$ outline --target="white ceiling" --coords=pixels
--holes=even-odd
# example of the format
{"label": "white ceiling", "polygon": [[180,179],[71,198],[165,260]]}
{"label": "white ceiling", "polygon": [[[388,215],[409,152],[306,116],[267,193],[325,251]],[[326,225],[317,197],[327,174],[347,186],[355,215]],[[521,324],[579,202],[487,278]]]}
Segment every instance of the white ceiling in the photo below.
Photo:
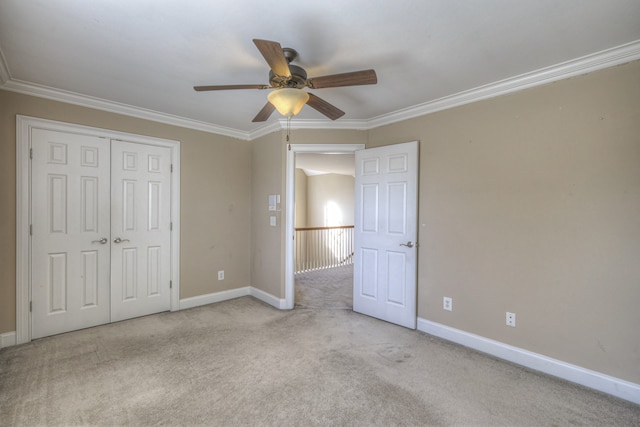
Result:
{"label": "white ceiling", "polygon": [[265,123],[250,122],[266,102],[267,91],[241,90],[218,92],[194,92],[193,85],[244,84],[268,84],[268,67],[251,39],[258,38],[276,41],[300,52],[296,64],[305,68],[310,77],[374,68],[378,76],[378,85],[320,89],[313,92],[347,113],[334,123],[308,106],[293,121],[324,127],[366,128],[445,107],[640,58],[640,0],[308,0],[270,2],[253,0],[0,0],[0,85],[7,89],[249,139],[281,123],[276,113]]}

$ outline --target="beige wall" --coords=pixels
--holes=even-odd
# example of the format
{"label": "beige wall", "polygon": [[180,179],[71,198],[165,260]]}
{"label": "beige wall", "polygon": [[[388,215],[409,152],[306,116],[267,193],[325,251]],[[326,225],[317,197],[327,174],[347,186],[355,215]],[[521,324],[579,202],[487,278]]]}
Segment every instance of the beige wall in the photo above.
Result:
{"label": "beige wall", "polygon": [[[307,177],[307,221],[309,227],[316,227],[346,225],[353,225],[354,213],[354,193],[355,187],[354,178],[348,175],[332,174],[321,174]],[[341,223],[329,224],[325,224],[325,218],[326,210],[330,203],[334,203],[339,208],[341,216]]]}
{"label": "beige wall", "polygon": [[[371,130],[369,147],[420,139],[419,238],[420,242],[418,306],[420,317],[640,384],[640,223],[640,61],[509,95]],[[517,313],[517,328],[505,327],[505,311]],[[442,310],[442,296],[453,297],[453,312]]]}
{"label": "beige wall", "polygon": [[[251,226],[252,234],[251,257],[251,274],[253,286],[278,298],[284,298],[283,254],[284,248],[283,226],[282,222],[285,217],[284,188],[284,159],[285,145],[282,132],[276,132],[257,139],[252,142],[251,158],[252,162],[252,199]],[[268,211],[268,196],[274,194],[280,194],[282,202],[277,212]],[[276,216],[277,227],[270,226],[269,219],[271,215]]]}
{"label": "beige wall", "polygon": [[[15,220],[15,181],[15,126],[17,114],[181,141],[181,255],[180,266],[181,298],[199,295],[250,285],[250,254],[251,170],[250,143],[230,138],[62,103],[0,90],[0,198],[3,202],[0,208],[0,237],[4,243],[0,249],[0,333],[15,331],[15,243],[16,239]],[[217,281],[216,271],[225,269],[225,281]]]}

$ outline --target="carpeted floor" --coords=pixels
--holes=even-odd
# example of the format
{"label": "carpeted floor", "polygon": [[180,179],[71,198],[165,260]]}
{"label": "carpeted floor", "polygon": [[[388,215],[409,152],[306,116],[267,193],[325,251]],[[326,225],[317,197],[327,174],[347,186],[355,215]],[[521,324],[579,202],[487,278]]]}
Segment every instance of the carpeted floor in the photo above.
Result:
{"label": "carpeted floor", "polygon": [[0,350],[0,426],[60,425],[97,425],[342,426],[496,425],[553,426],[576,425],[605,426],[640,425],[639,406],[489,357],[461,346],[335,307],[311,307],[312,301],[299,300],[300,308],[282,312],[250,297],[242,298],[173,313],[159,314],[47,338]]}
{"label": "carpeted floor", "polygon": [[295,304],[297,308],[347,309],[353,309],[353,265],[345,265],[339,267],[298,273],[295,276]]}

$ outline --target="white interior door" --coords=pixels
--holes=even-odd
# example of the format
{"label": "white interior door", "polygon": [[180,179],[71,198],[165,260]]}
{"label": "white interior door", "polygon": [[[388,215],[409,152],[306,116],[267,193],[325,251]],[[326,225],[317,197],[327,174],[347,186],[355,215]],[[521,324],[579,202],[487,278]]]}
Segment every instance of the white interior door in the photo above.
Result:
{"label": "white interior door", "polygon": [[117,321],[159,312],[170,309],[170,259],[171,219],[170,210],[171,188],[171,153],[169,148],[113,140],[111,145],[112,155],[111,188],[112,194],[111,217],[112,221],[111,246],[111,321]]}
{"label": "white interior door", "polygon": [[410,328],[416,329],[417,259],[417,199],[418,141],[356,151],[354,257],[354,294],[353,301],[354,311]]}
{"label": "white interior door", "polygon": [[102,324],[109,322],[109,282],[110,256],[109,247],[110,213],[110,163],[109,140],[104,138],[39,129],[32,129],[32,199],[31,203],[32,245],[31,263],[32,327],[32,339]]}

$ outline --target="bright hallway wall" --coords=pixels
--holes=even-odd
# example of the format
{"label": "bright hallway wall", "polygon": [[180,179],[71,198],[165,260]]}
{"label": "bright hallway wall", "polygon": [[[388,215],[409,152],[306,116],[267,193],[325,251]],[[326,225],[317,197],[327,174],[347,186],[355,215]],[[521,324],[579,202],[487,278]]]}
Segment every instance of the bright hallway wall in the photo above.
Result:
{"label": "bright hallway wall", "polygon": [[307,222],[309,227],[341,226],[354,224],[354,200],[355,182],[353,176],[332,173],[330,174],[316,175],[307,177]]}
{"label": "bright hallway wall", "polygon": [[307,176],[302,169],[296,169],[295,179],[296,203],[295,215],[296,227],[317,227],[353,225],[354,209],[354,180],[353,176],[331,173]]}

